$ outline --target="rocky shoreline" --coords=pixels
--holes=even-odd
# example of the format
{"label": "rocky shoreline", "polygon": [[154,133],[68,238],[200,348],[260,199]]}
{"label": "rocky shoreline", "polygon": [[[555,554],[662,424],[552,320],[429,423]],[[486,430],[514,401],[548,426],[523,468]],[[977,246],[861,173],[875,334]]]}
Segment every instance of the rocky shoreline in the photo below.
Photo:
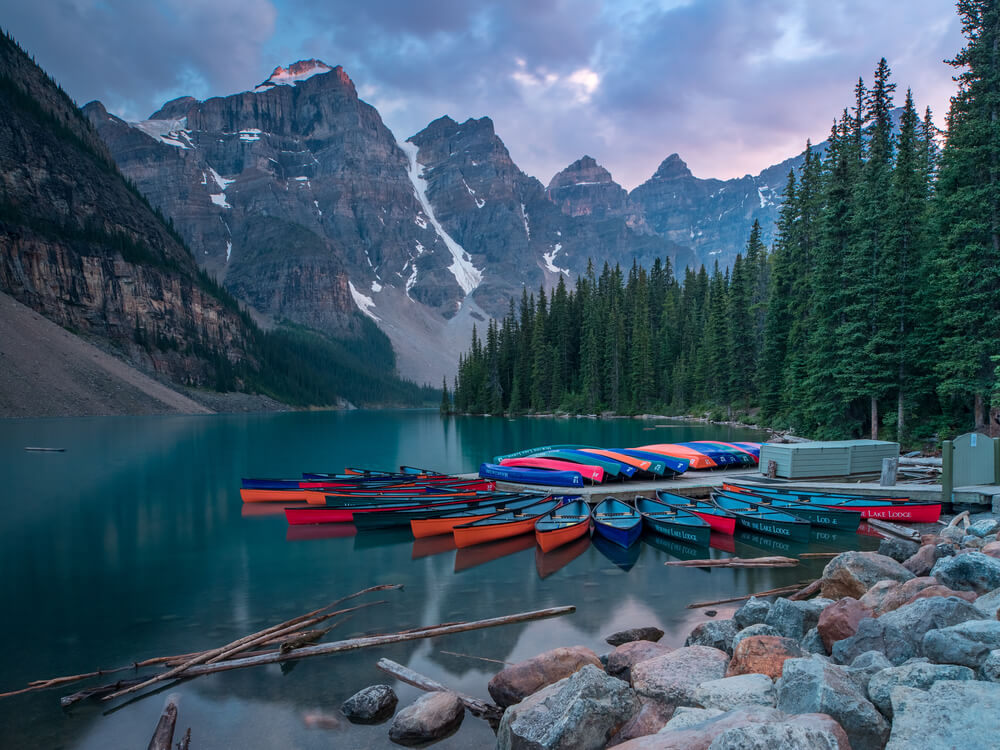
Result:
{"label": "rocky shoreline", "polygon": [[[672,649],[657,642],[664,633],[656,628],[637,628],[607,637],[613,650],[602,656],[583,646],[558,648],[499,671],[488,684],[490,696],[504,712],[497,728],[497,748],[508,750],[582,750],[615,747],[625,750],[693,750],[817,748],[867,750],[915,748],[994,747],[1000,730],[1000,521],[987,515],[970,524],[967,520],[924,534],[918,542],[886,538],[877,552],[847,551],[833,558],[804,598],[749,599],[727,619],[710,619],[693,628],[683,647]],[[402,745],[424,745],[453,733],[465,714],[459,695],[431,692],[395,715],[388,735]],[[344,703],[343,710],[352,721],[386,720],[395,710],[395,696],[388,686],[373,686]],[[381,702],[365,701],[364,696],[378,696]]]}

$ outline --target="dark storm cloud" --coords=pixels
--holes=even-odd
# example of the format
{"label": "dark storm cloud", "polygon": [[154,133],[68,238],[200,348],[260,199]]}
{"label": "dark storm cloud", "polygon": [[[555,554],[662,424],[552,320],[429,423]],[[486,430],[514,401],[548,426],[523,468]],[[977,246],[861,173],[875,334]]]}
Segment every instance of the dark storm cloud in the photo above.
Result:
{"label": "dark storm cloud", "polygon": [[169,97],[187,93],[203,98],[252,88],[277,65],[312,56],[343,66],[399,138],[407,138],[444,113],[456,118],[490,116],[519,166],[544,181],[586,152],[596,158],[629,188],[648,178],[666,155],[678,151],[697,175],[725,177],[754,173],[801,150],[807,138],[824,139],[834,118],[848,105],[857,76],[868,78],[881,55],[887,58],[899,86],[898,101],[912,85],[918,105],[934,104],[940,123],[953,85],[942,59],[953,56],[963,43],[953,5],[947,0],[922,0],[877,4],[862,0],[618,0],[515,0],[496,2],[385,0],[347,1],[189,0],[149,3],[120,0],[25,3],[2,0],[4,24],[79,102],[101,97],[111,110],[133,119],[150,113]]}

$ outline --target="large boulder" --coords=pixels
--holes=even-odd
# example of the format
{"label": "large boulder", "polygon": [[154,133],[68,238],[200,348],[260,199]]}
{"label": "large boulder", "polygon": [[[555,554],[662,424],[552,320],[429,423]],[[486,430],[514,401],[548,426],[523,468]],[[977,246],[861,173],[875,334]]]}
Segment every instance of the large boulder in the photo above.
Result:
{"label": "large boulder", "polygon": [[807,632],[799,641],[800,646],[804,652],[808,653],[820,654],[826,656],[828,652],[816,627],[814,627]]}
{"label": "large boulder", "polygon": [[992,620],[970,620],[952,626],[929,631],[923,637],[923,653],[932,661],[939,664],[958,664],[978,670],[991,651],[1000,648],[1000,621]]}
{"label": "large boulder", "polygon": [[984,554],[996,558],[1000,558],[1000,541],[992,541],[985,544],[980,551]]}
{"label": "large boulder", "polygon": [[880,542],[877,552],[882,555],[892,558],[898,562],[903,563],[918,551],[920,547],[919,543],[913,541],[894,538],[883,538]]}
{"label": "large boulder", "polygon": [[821,613],[825,607],[834,602],[820,598],[803,601],[795,601],[779,598],[773,604],[765,620],[765,624],[772,626],[784,637],[800,640],[811,628],[816,626]]}
{"label": "large boulder", "polygon": [[699,624],[692,630],[685,642],[685,646],[699,645],[711,647],[726,652],[728,656],[732,654],[732,642],[739,629],[734,619],[722,619],[724,620],[708,621]]}
{"label": "large boulder", "polygon": [[[772,708],[753,706],[722,713],[706,709],[678,709],[678,714],[658,734],[638,738],[617,746],[621,750],[730,750],[742,748],[743,736],[731,736],[724,740],[718,739],[730,730],[742,727],[765,726],[778,727],[778,735],[797,739],[822,737],[819,742],[828,741],[827,734],[836,738],[836,745],[793,744],[769,744],[766,750],[799,750],[806,747],[835,748],[839,750],[851,750],[847,735],[837,722],[828,715],[812,714],[789,716]],[[802,736],[795,727],[812,731]],[[746,741],[756,742],[752,734]],[[772,739],[775,735],[769,732],[765,735]],[[752,744],[745,747],[756,748],[760,745]]]}
{"label": "large boulder", "polygon": [[805,653],[795,640],[776,636],[751,636],[741,640],[734,651],[733,657],[726,672],[727,677],[753,673],[766,675],[776,681],[782,675],[783,665],[786,660],[804,657]]}
{"label": "large boulder", "polygon": [[988,748],[997,746],[1000,733],[1000,684],[975,681],[940,681],[932,684],[927,691],[901,686],[896,687],[892,692],[891,697],[894,717],[891,735],[885,750],[911,750],[915,748]]}
{"label": "large boulder", "polygon": [[1000,527],[1000,523],[994,518],[986,518],[978,520],[971,524],[967,530],[969,534],[982,538],[986,537],[992,534],[996,534]]}
{"label": "large boulder", "polygon": [[421,746],[448,736],[456,731],[463,721],[465,711],[464,706],[456,694],[444,690],[425,694],[412,704],[399,712],[394,718],[389,730],[389,738],[395,743],[407,746]]}
{"label": "large boulder", "polygon": [[869,589],[859,600],[862,605],[872,610],[874,616],[884,613],[887,602],[892,600],[895,593],[903,583],[893,580],[884,580],[878,582]]}
{"label": "large boulder", "polygon": [[831,560],[824,569],[821,585],[821,593],[823,597],[836,600],[848,596],[860,599],[869,588],[879,581],[888,580],[906,581],[913,577],[912,573],[892,558],[874,552],[850,551],[841,554]]}
{"label": "large boulder", "polygon": [[753,625],[764,623],[772,605],[769,601],[752,596],[734,613],[733,618],[740,628],[746,628]]}
{"label": "large boulder", "polygon": [[631,668],[637,663],[669,653],[672,649],[662,644],[644,640],[637,640],[623,643],[616,648],[607,656],[606,671],[611,675],[627,682],[631,680]]}
{"label": "large boulder", "polygon": [[697,703],[706,708],[714,708],[725,711],[744,706],[757,705],[772,707],[776,705],[777,698],[773,680],[765,674],[751,673],[704,682],[696,688],[692,696]]}
{"label": "large boulder", "polygon": [[789,713],[825,713],[837,721],[844,729],[854,750],[881,750],[889,733],[889,725],[850,677],[846,669],[829,663],[820,657],[814,656],[810,658],[792,659],[785,663],[783,676],[777,683],[779,710]]}
{"label": "large boulder", "polygon": [[850,664],[862,654],[871,651],[881,652],[894,665],[898,665],[917,655],[915,644],[897,627],[886,622],[879,618],[867,618],[860,621],[855,635],[834,643],[831,654],[832,660],[839,664]]}
{"label": "large boulder", "polygon": [[894,665],[899,665],[908,659],[922,654],[922,638],[930,630],[946,627],[972,619],[981,619],[982,615],[968,601],[955,597],[934,597],[919,599],[874,619],[861,620],[855,635],[834,644],[832,651],[834,661],[842,664],[851,662],[857,656],[865,651],[881,650]]}
{"label": "large boulder", "polygon": [[818,727],[789,722],[777,722],[765,724],[749,724],[744,726],[731,728],[718,735],[709,746],[708,750],[770,750],[799,750],[804,747],[813,750],[838,750],[840,744],[837,737],[834,733]]}
{"label": "large boulder", "polygon": [[882,670],[871,677],[868,686],[869,699],[887,718],[892,719],[893,715],[891,697],[892,690],[899,685],[926,690],[936,682],[943,680],[975,680],[975,675],[971,669],[962,666],[933,664],[926,662],[914,662]]}
{"label": "large boulder", "polygon": [[747,637],[758,635],[775,636],[780,637],[781,634],[774,628],[763,623],[758,623],[749,626],[738,632],[734,637],[732,643],[732,647],[734,652],[740,642]]}
{"label": "large boulder", "polygon": [[664,655],[635,664],[631,670],[632,684],[637,694],[674,706],[690,706],[696,704],[692,694],[701,683],[724,677],[728,660],[726,653],[714,648],[698,645],[681,648]]}
{"label": "large boulder", "polygon": [[391,687],[385,684],[369,686],[356,693],[345,701],[341,706],[341,710],[350,721],[354,723],[365,724],[378,723],[385,720],[391,716],[397,706],[398,698]]}
{"label": "large boulder", "polygon": [[1000,587],[1000,560],[977,551],[940,559],[930,573],[945,585],[953,589],[974,591],[979,595]]}
{"label": "large boulder", "polygon": [[640,698],[640,708],[612,737],[608,743],[608,747],[614,746],[635,738],[655,734],[663,728],[675,713],[675,709],[652,699],[646,698]]}
{"label": "large boulder", "polygon": [[497,733],[497,750],[597,750],[605,747],[611,737],[640,710],[640,702],[634,692],[623,682],[588,664],[569,676],[536,692],[505,711]]}
{"label": "large boulder", "polygon": [[872,677],[885,669],[891,668],[893,664],[879,651],[870,651],[861,654],[852,661],[846,668],[848,675],[871,701],[871,697],[868,693],[870,681]]}
{"label": "large boulder", "polygon": [[938,557],[936,548],[934,544],[924,544],[912,555],[901,563],[904,567],[916,576],[924,576],[928,575]]}
{"label": "large boulder", "polygon": [[1000,612],[1000,589],[997,589],[981,595],[975,600],[974,605],[986,618],[993,619],[998,619],[998,612]]}
{"label": "large boulder", "polygon": [[506,707],[517,703],[527,696],[570,675],[588,664],[603,668],[599,657],[590,649],[581,646],[557,648],[522,662],[506,667],[495,675],[488,684],[488,691],[498,706]]}
{"label": "large boulder", "polygon": [[[892,611],[919,598],[926,598],[934,596],[958,596],[972,602],[975,598],[975,593],[968,591],[956,591],[940,583],[938,579],[932,576],[921,576],[902,583],[892,582],[891,586],[883,587],[881,582],[874,587],[862,598],[862,602],[873,606],[874,616],[879,616]],[[876,597],[878,601],[874,603]]]}
{"label": "large boulder", "polygon": [[817,630],[827,653],[830,653],[834,643],[854,635],[861,620],[873,615],[872,610],[853,597],[846,597],[822,609],[818,619]]}
{"label": "large boulder", "polygon": [[646,626],[619,631],[610,635],[605,638],[605,642],[612,646],[619,646],[625,643],[635,641],[647,641],[656,642],[660,640],[665,632],[654,626]]}

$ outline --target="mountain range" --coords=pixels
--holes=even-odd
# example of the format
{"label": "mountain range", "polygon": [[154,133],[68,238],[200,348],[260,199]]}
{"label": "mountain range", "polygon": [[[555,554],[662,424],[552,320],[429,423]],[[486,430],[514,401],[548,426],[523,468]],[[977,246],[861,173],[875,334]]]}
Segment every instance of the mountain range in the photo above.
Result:
{"label": "mountain range", "polygon": [[171,223],[190,248],[199,265],[250,308],[263,326],[298,324],[343,337],[357,334],[359,310],[377,323],[392,341],[401,373],[413,380],[435,384],[453,375],[459,354],[467,348],[472,325],[506,314],[510,299],[554,287],[561,276],[569,283],[593,264],[650,265],[655,258],[668,258],[676,271],[717,261],[724,269],[744,247],[753,220],[760,221],[765,242],[770,241],[788,171],[802,162],[800,155],[751,176],[726,181],[695,178],[677,153],[666,157],[649,179],[628,193],[591,156],[584,156],[543,184],[516,166],[488,116],[460,123],[443,116],[402,142],[393,136],[374,107],[359,99],[354,83],[342,68],[309,59],[279,68],[252,91],[200,101],[186,96],[166,103],[145,121],[125,122],[94,101],[82,108],[122,172]]}

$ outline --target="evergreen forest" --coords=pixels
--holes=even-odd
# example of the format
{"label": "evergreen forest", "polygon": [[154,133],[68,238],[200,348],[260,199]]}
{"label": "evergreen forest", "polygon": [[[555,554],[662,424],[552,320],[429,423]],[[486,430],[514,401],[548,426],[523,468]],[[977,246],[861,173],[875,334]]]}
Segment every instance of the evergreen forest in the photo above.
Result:
{"label": "evergreen forest", "polygon": [[1000,419],[1000,93],[1000,4],[990,0],[960,0],[957,5],[967,45],[951,60],[957,85],[943,132],[936,129],[929,110],[919,111],[909,90],[900,97],[885,58],[878,63],[869,84],[860,78],[821,150],[807,144],[802,165],[789,173],[773,245],[764,246],[758,224],[748,228],[748,242],[731,267],[683,271],[678,280],[668,261],[656,261],[651,268],[590,267],[569,289],[562,276],[554,289],[512,299],[507,316],[474,333],[451,390],[445,387],[441,410],[495,415],[563,411],[570,413],[708,413],[715,418],[740,418],[818,439],[874,437],[916,445],[975,427],[996,434]]}

